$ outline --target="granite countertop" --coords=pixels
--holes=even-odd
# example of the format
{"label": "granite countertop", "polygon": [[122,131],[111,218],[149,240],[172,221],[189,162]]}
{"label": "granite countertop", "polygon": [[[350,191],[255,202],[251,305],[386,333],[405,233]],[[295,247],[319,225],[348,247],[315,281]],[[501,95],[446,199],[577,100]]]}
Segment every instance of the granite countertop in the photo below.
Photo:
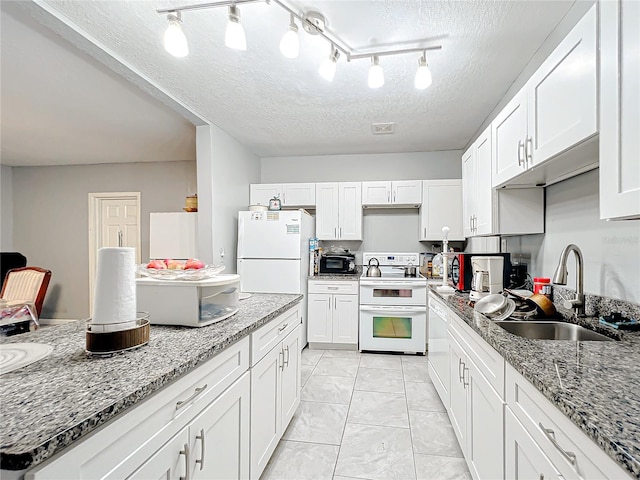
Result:
{"label": "granite countertop", "polygon": [[532,340],[510,334],[468,306],[468,294],[441,295],[432,288],[433,292],[445,301],[452,310],[497,351],[567,417],[619,464],[633,476],[640,479],[640,344],[640,332],[620,332],[598,324],[598,317],[577,318],[569,311],[558,308],[567,322],[580,324],[591,329],[619,339],[619,341],[566,341]]}
{"label": "granite countertop", "polygon": [[1,343],[39,342],[51,345],[55,348],[48,357],[32,364],[0,376],[0,469],[23,470],[42,461],[184,374],[287,310],[302,299],[302,295],[290,294],[252,294],[251,298],[241,301],[238,313],[216,324],[198,328],[151,325],[150,342],[141,348],[104,357],[92,357],[85,353],[85,321],[79,321],[0,339]]}
{"label": "granite countertop", "polygon": [[351,274],[326,274],[322,273],[324,274],[320,274],[313,276],[309,276],[308,279],[310,280],[333,281],[359,281],[361,274],[357,273]]}

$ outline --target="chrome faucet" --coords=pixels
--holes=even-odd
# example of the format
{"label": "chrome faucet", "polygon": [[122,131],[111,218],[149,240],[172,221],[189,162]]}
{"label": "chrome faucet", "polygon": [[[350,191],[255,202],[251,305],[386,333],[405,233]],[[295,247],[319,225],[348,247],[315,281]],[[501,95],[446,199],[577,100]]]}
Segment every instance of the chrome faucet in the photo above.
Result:
{"label": "chrome faucet", "polygon": [[564,301],[563,306],[568,309],[573,309],[575,314],[580,317],[585,317],[585,309],[583,287],[583,257],[580,249],[574,244],[568,244],[563,250],[561,254],[558,266],[553,276],[552,283],[560,285],[567,285],[567,270],[566,266],[569,253],[573,251],[576,257],[576,295],[574,299]]}

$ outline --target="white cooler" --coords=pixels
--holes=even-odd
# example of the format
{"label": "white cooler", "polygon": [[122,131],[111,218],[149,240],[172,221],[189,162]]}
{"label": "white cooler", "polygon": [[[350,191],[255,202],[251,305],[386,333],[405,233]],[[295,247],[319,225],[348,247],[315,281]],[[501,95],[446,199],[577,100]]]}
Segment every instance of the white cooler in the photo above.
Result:
{"label": "white cooler", "polygon": [[149,320],[152,324],[173,325],[179,325],[197,327],[205,326],[223,320],[236,313],[239,307],[239,290],[240,276],[236,274],[220,274],[210,279],[197,281],[175,280],[161,280],[149,278],[136,278],[137,290],[137,310],[149,313]]}

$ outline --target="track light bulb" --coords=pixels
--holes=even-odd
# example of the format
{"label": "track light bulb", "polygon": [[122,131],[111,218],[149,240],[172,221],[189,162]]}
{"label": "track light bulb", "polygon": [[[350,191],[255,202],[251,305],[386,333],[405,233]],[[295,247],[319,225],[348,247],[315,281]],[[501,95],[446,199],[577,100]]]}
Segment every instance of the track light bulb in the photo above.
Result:
{"label": "track light bulb", "polygon": [[336,64],[340,54],[339,53],[336,47],[332,45],[331,53],[329,57],[321,64],[318,71],[320,75],[328,81],[333,81],[336,71]]}
{"label": "track light bulb", "polygon": [[245,51],[247,50],[245,31],[240,21],[240,10],[233,4],[229,6],[229,21],[226,28],[225,37],[225,45],[229,48]]}
{"label": "track light bulb", "polygon": [[420,90],[428,88],[432,83],[432,75],[426,61],[426,51],[418,61],[418,68],[415,77],[415,88]]}
{"label": "track light bulb", "polygon": [[284,35],[281,40],[280,45],[280,50],[283,55],[287,58],[294,58],[298,57],[300,48],[300,42],[298,34],[298,28],[294,20],[295,18],[293,14],[291,14],[291,19],[288,31]]}
{"label": "track light bulb", "polygon": [[167,17],[169,24],[164,34],[164,46],[166,51],[172,55],[178,57],[186,57],[189,53],[189,49],[187,40],[182,29],[182,23],[180,11],[168,13]]}
{"label": "track light bulb", "polygon": [[372,64],[369,71],[368,78],[368,86],[373,89],[382,87],[384,84],[384,73],[382,68],[379,64],[379,56],[372,56]]}

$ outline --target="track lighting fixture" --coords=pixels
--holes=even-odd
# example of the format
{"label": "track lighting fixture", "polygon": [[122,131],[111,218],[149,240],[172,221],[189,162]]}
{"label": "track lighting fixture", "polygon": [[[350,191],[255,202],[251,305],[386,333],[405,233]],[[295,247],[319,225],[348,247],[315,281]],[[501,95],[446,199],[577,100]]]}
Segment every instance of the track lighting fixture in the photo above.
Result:
{"label": "track lighting fixture", "polygon": [[187,40],[182,29],[182,20],[180,11],[175,11],[168,14],[167,19],[169,23],[164,35],[164,46],[166,51],[172,55],[178,57],[184,57],[188,55],[189,49]]}
{"label": "track lighting fixture", "polygon": [[374,55],[371,59],[372,64],[369,70],[368,79],[368,86],[373,89],[379,88],[384,85],[384,73],[382,68],[379,64],[379,57]]}
{"label": "track lighting fixture", "polygon": [[340,54],[337,48],[332,43],[330,56],[321,64],[318,70],[319,74],[328,81],[333,81],[336,71],[337,66],[336,65]]}
{"label": "track lighting fixture", "polygon": [[234,3],[229,6],[229,20],[226,28],[225,37],[225,45],[230,48],[245,51],[247,49],[245,32],[240,20],[240,12]]}
{"label": "track lighting fixture", "polygon": [[[300,48],[299,28],[296,19],[307,34],[321,37],[331,45],[330,56],[319,66],[318,73],[328,81],[332,81],[336,73],[338,59],[341,53],[345,55],[347,62],[363,59],[371,59],[371,64],[368,75],[368,84],[370,88],[381,88],[384,84],[384,73],[379,60],[381,56],[393,56],[421,52],[414,83],[416,89],[422,90],[428,88],[432,82],[432,76],[426,58],[426,50],[441,50],[441,45],[434,45],[392,49],[375,51],[355,52],[337,35],[326,28],[328,23],[323,14],[317,11],[308,11],[301,13],[288,4],[290,0],[266,0],[268,5],[275,5],[287,11],[290,16],[288,31],[284,34],[280,42],[280,51],[286,58],[295,58],[299,56]],[[264,0],[216,0],[211,3],[184,5],[155,10],[160,14],[166,15],[169,25],[164,36],[164,48],[174,56],[183,57],[189,54],[189,47],[182,28],[181,12],[185,11],[227,7],[229,20],[225,32],[225,45],[230,48],[246,51],[247,47],[245,31],[241,23],[240,14],[237,4],[262,3]],[[417,40],[413,43],[423,43]]]}
{"label": "track lighting fixture", "polygon": [[426,50],[418,61],[418,68],[416,72],[415,79],[415,88],[420,90],[428,88],[432,83],[432,75],[429,69],[426,59]]}
{"label": "track lighting fixture", "polygon": [[280,45],[280,50],[283,55],[288,58],[294,58],[298,57],[299,53],[300,46],[300,42],[298,34],[298,28],[295,22],[295,18],[292,13],[290,17],[290,22],[289,29],[284,35],[281,40]]}

